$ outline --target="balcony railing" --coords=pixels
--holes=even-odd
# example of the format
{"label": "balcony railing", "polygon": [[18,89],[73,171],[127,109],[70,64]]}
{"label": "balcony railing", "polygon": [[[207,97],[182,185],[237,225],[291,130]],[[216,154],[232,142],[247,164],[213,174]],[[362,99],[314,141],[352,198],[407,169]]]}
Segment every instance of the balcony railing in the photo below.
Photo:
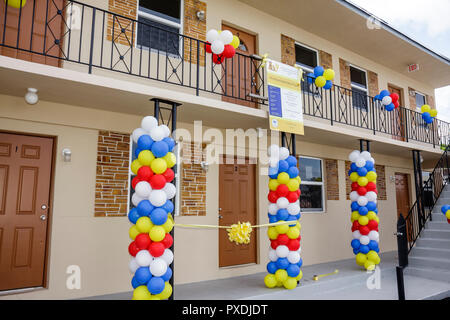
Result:
{"label": "balcony railing", "polygon": [[[28,0],[23,8],[17,9],[5,5],[5,1],[0,1],[0,54],[66,68],[83,69],[90,73],[106,70],[184,87],[198,95],[206,93],[222,96],[223,100],[254,107],[260,104],[267,104],[266,95],[265,73],[261,57],[238,53],[231,59],[227,59],[221,64],[215,64],[212,59],[212,55],[205,52],[206,42],[179,33],[171,27],[146,19],[137,20],[76,1],[64,0]],[[366,94],[335,85],[329,90],[318,88],[305,77],[302,83],[304,115],[327,120],[338,129],[340,125],[352,126],[377,135],[381,134],[402,141],[415,141],[439,147],[448,145],[448,138],[450,134],[450,123],[436,119],[430,126],[423,121],[420,113],[401,107],[389,112],[378,102]]]}

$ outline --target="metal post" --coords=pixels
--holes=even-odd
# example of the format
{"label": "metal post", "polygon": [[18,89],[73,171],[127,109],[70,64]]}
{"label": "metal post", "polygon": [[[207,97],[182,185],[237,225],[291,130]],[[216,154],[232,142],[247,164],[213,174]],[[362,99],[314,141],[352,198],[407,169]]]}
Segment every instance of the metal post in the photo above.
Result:
{"label": "metal post", "polygon": [[397,230],[396,234],[397,238],[398,252],[399,265],[402,267],[406,267],[408,264],[408,243],[407,234],[406,221],[403,215],[401,214],[400,213],[397,223]]}
{"label": "metal post", "polygon": [[[197,54],[196,61],[197,59],[196,72],[196,95],[199,96],[199,82],[200,64],[200,46],[202,43],[201,41],[197,40]],[[206,69],[206,64],[205,67]]]}
{"label": "metal post", "polygon": [[404,278],[403,275],[403,268],[398,266],[396,268],[397,281],[398,295],[398,300],[403,301],[405,300]]}
{"label": "metal post", "polygon": [[416,194],[416,198],[418,206],[418,218],[419,228],[421,231],[422,227],[422,221],[424,214],[424,210],[422,198],[423,198],[422,193],[421,191],[423,186],[422,179],[422,173],[420,163],[420,151],[416,150],[413,150],[413,157],[414,173],[414,177]]}
{"label": "metal post", "polygon": [[361,139],[359,140],[360,142],[360,149],[361,153],[362,151],[366,151],[370,152],[370,141],[368,140]]}
{"label": "metal post", "polygon": [[92,22],[91,33],[90,51],[89,64],[89,69],[88,73],[91,74],[92,72],[93,54],[93,50],[95,34],[95,24],[96,10],[97,9],[93,8]]}

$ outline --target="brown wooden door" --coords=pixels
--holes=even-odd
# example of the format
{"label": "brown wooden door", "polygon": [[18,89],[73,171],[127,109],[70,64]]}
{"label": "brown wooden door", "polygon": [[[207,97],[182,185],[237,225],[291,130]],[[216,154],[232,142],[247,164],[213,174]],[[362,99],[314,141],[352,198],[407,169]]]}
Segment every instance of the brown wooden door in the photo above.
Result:
{"label": "brown wooden door", "polygon": [[255,67],[249,57],[250,56],[256,53],[256,38],[255,36],[237,29],[222,24],[222,30],[228,30],[240,38],[240,45],[236,50],[237,53],[241,53],[242,55],[237,54],[231,59],[226,59],[223,64],[226,72],[226,83],[223,84],[226,95],[240,98],[241,99],[223,96],[223,101],[234,103],[249,107],[256,108],[257,104],[251,101],[243,101],[252,99],[247,95],[250,93],[256,93],[255,87],[251,85],[258,80],[254,77]]}
{"label": "brown wooden door", "polygon": [[[55,66],[59,66],[60,59],[50,57],[60,57],[61,52],[60,48],[64,48],[62,38],[64,7],[64,0],[28,0],[21,10],[8,5],[5,12],[6,2],[3,0],[0,3],[0,43],[7,47],[0,46],[0,54],[14,58]],[[46,27],[46,21],[50,22]],[[20,51],[14,48],[20,48]],[[5,21],[5,13],[6,15],[6,24]]]}
{"label": "brown wooden door", "polygon": [[[408,214],[410,209],[409,186],[409,175],[401,173],[395,173],[396,198],[397,208],[397,218],[401,214],[405,219]],[[407,225],[407,230],[410,230],[410,224]],[[412,232],[408,231],[408,236],[409,238]]]}
{"label": "brown wooden door", "polygon": [[[405,125],[406,125],[405,120],[405,116],[401,109],[397,108],[391,113],[393,117],[392,119],[393,131],[393,139],[403,141],[405,141],[405,132],[406,134]],[[388,85],[388,90],[392,93],[397,93],[399,96],[399,102],[400,106],[404,107],[403,98],[403,90],[390,85]]]}
{"label": "brown wooden door", "polygon": [[44,286],[44,267],[46,259],[46,249],[48,210],[53,148],[53,139],[47,138],[0,133],[0,290],[5,290],[40,286]]}
{"label": "brown wooden door", "polygon": [[[247,159],[245,164],[220,164],[219,177],[219,225],[223,225],[227,226],[239,222],[249,222],[256,225],[256,185],[255,180],[256,164],[249,164]],[[256,263],[256,236],[255,231],[252,231],[250,244],[244,245],[238,245],[229,241],[227,233],[225,229],[219,229],[219,267],[237,265],[251,263]]]}

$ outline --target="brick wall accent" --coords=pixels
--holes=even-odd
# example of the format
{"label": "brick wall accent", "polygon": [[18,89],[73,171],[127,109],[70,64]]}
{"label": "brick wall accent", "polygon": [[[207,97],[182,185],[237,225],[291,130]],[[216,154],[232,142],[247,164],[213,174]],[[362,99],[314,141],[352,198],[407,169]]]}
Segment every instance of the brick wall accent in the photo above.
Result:
{"label": "brick wall accent", "polygon": [[[122,18],[116,17],[108,13],[107,30],[107,40],[112,41],[113,26],[114,28],[114,42],[127,46],[133,45],[133,24],[130,20]],[[121,15],[134,20],[137,19],[137,0],[108,0],[108,11]]]}
{"label": "brick wall accent", "polygon": [[332,56],[332,55],[324,51],[319,50],[319,60],[320,65],[324,67],[326,69],[333,69]]}
{"label": "brick wall accent", "polygon": [[109,131],[99,131],[98,136],[97,159],[95,199],[95,217],[114,216],[123,216],[127,214],[128,177],[129,165],[130,135]]}
{"label": "brick wall accent", "polygon": [[350,68],[347,64],[346,66],[346,61],[340,58],[339,59],[340,79],[340,86],[349,89],[351,89],[351,85]]}
{"label": "brick wall accent", "polygon": [[369,70],[367,74],[368,80],[368,85],[369,95],[373,97],[379,94],[378,76],[377,73],[370,71]]}
{"label": "brick wall accent", "polygon": [[[375,167],[377,175],[377,184],[378,196],[378,200],[387,200],[386,187],[386,185],[385,166],[381,165],[375,165]],[[350,200],[351,184],[352,183],[348,175],[348,171],[350,170],[351,162],[349,161],[345,161],[346,186],[346,194],[347,200]]]}
{"label": "brick wall accent", "polygon": [[289,65],[294,66],[296,62],[295,51],[295,40],[289,37],[282,34],[281,37],[281,62]]}
{"label": "brick wall accent", "polygon": [[348,175],[349,169],[350,171],[351,161],[346,160],[348,161],[345,161],[345,167],[346,185],[346,199],[349,200],[350,200],[350,198],[349,196],[351,192],[351,183],[352,183]]}
{"label": "brick wall accent", "polygon": [[433,109],[435,109],[436,108],[435,104],[435,100],[433,95],[427,95],[427,104]]}
{"label": "brick wall accent", "polygon": [[409,101],[409,106],[411,110],[416,110],[416,100],[415,95],[410,95],[411,90],[414,91],[416,90],[410,87],[408,87],[408,91],[407,93]]}
{"label": "brick wall accent", "polygon": [[[183,31],[184,35],[189,36],[195,39],[206,41],[206,17],[204,21],[200,21],[195,14],[199,11],[204,11],[206,16],[207,11],[207,7],[206,3],[201,1],[195,0],[184,0],[184,15],[183,19],[184,29]],[[193,63],[196,64],[197,60],[197,41],[189,41],[189,39],[185,39],[184,44],[184,59]],[[199,57],[200,65],[204,65],[205,50],[204,46],[200,46],[199,53]]]}
{"label": "brick wall accent", "polygon": [[201,167],[200,163],[205,158],[204,151],[204,145],[197,143],[183,143],[181,159],[182,159],[181,184],[181,215],[200,216],[206,216],[206,172]]}
{"label": "brick wall accent", "polygon": [[339,189],[338,166],[338,161],[333,159],[326,159],[325,161],[326,179],[326,184],[327,200],[339,200]]}

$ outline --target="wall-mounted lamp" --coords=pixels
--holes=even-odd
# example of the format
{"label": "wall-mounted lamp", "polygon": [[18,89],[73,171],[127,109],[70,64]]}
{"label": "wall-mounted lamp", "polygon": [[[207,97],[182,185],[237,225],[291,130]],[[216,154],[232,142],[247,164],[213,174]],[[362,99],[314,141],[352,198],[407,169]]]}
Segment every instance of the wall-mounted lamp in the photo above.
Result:
{"label": "wall-mounted lamp", "polygon": [[409,90],[409,95],[411,96],[415,96],[416,94],[415,90]]}
{"label": "wall-mounted lamp", "polygon": [[390,182],[393,183],[395,182],[395,177],[394,176],[390,176]]}
{"label": "wall-mounted lamp", "polygon": [[28,104],[33,105],[37,103],[39,99],[38,94],[37,95],[38,90],[34,88],[28,88],[27,92],[25,95],[25,100]]}
{"label": "wall-mounted lamp", "polygon": [[200,164],[203,171],[207,172],[209,168],[209,164],[207,162],[203,161],[200,163]]}
{"label": "wall-mounted lamp", "polygon": [[70,149],[66,148],[65,147],[62,151],[63,159],[64,162],[69,162],[71,161],[71,157],[72,153]]}
{"label": "wall-mounted lamp", "polygon": [[196,17],[197,15],[198,20],[203,21],[205,20],[205,11],[201,10],[196,12]]}

